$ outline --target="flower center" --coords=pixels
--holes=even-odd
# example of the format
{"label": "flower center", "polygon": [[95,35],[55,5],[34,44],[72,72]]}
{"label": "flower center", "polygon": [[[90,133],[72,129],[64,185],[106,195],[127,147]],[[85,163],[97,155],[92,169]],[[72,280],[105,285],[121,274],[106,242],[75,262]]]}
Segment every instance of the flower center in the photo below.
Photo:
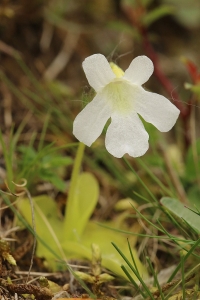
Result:
{"label": "flower center", "polygon": [[129,84],[126,80],[117,78],[114,79],[114,80],[107,85],[106,85],[102,91],[103,94],[109,102],[112,107],[113,111],[114,111],[121,114],[127,114],[134,109],[134,98],[135,90],[133,85]]}
{"label": "flower center", "polygon": [[112,62],[111,61],[110,65],[114,74],[115,74],[117,78],[119,78],[123,76],[124,75],[124,71],[122,69]]}

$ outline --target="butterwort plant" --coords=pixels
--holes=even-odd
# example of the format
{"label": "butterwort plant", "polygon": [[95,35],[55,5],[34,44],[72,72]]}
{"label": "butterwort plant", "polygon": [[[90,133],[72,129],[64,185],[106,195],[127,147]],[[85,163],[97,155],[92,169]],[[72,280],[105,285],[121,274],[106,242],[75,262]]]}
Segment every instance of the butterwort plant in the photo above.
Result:
{"label": "butterwort plant", "polygon": [[95,54],[86,58],[83,63],[83,68],[90,85],[96,91],[96,95],[92,101],[78,114],[74,121],[73,128],[73,133],[77,139],[86,145],[91,146],[94,141],[99,137],[108,119],[111,118],[111,122],[107,130],[105,141],[105,145],[108,152],[118,158],[122,157],[126,153],[133,157],[138,157],[144,155],[149,147],[149,136],[144,127],[139,115],[147,122],[152,123],[160,132],[168,132],[175,124],[180,112],[178,108],[174,105],[164,96],[154,93],[145,90],[142,86],[149,78],[152,75],[154,68],[152,61],[146,56],[139,56],[135,58],[125,72],[113,63],[109,63],[103,54]]}

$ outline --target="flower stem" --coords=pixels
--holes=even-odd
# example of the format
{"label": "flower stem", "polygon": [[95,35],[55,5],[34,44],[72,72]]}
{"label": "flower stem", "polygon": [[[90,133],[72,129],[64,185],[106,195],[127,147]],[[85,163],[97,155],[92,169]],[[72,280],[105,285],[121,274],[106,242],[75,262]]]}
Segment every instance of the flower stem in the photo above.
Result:
{"label": "flower stem", "polygon": [[84,153],[85,146],[84,144],[80,142],[78,148],[74,164],[71,178],[70,187],[69,189],[67,203],[65,211],[64,226],[65,236],[66,240],[72,234],[69,229],[70,227],[71,229],[71,224],[74,223],[73,208],[75,204],[74,202],[76,191],[77,193],[77,184],[78,178],[80,171],[82,161]]}

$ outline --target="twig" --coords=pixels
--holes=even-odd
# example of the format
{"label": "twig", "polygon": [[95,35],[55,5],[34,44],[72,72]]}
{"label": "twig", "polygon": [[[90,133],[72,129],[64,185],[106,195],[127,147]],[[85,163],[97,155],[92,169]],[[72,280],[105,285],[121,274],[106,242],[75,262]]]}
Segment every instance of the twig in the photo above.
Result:
{"label": "twig", "polygon": [[54,29],[53,25],[45,21],[44,21],[43,25],[43,29],[42,34],[40,41],[40,47],[42,51],[43,52],[47,52],[47,51],[49,48],[50,44],[52,40]]}
{"label": "twig", "polygon": [[0,52],[2,52],[6,54],[15,58],[17,58],[21,57],[20,51],[19,53],[17,50],[3,42],[3,41],[0,40]]}
{"label": "twig", "polygon": [[63,47],[59,53],[50,65],[46,70],[43,75],[44,79],[48,80],[52,80],[56,78],[61,71],[65,68],[70,59],[74,49],[76,46],[79,36],[78,34],[76,35],[69,33],[66,37],[64,43],[63,42]]}

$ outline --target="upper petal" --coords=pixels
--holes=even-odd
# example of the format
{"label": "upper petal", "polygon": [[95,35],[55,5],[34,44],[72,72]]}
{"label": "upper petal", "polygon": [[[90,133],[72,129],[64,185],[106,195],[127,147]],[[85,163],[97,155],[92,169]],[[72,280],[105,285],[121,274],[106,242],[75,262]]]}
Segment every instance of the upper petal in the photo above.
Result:
{"label": "upper petal", "polygon": [[123,78],[124,78],[135,84],[141,85],[147,81],[152,74],[154,70],[154,67],[152,62],[148,57],[144,56],[139,56],[134,59],[133,60],[127,70],[126,70]]}
{"label": "upper petal", "polygon": [[97,94],[93,100],[78,114],[74,121],[73,126],[73,133],[78,140],[89,146],[98,138],[102,131],[107,121],[111,115],[111,108],[110,106],[102,96],[102,95]]}
{"label": "upper petal", "polygon": [[95,91],[99,91],[100,90],[111,81],[116,77],[113,72],[106,58],[101,54],[95,54],[86,58],[83,62],[83,68],[89,83],[95,90]]}
{"label": "upper petal", "polygon": [[114,114],[111,116],[112,120],[107,130],[105,144],[108,151],[114,156],[120,158],[127,152],[130,156],[136,157],[141,156],[147,151],[149,147],[148,140],[149,137],[138,115],[134,111],[130,114],[125,116]]}
{"label": "upper petal", "polygon": [[170,130],[174,125],[176,122],[180,112],[178,108],[174,105],[166,98],[163,96],[158,94],[145,91],[142,87],[138,87],[137,94],[135,94],[135,109],[145,120],[146,121],[153,124],[156,128],[162,132],[166,132]]}

